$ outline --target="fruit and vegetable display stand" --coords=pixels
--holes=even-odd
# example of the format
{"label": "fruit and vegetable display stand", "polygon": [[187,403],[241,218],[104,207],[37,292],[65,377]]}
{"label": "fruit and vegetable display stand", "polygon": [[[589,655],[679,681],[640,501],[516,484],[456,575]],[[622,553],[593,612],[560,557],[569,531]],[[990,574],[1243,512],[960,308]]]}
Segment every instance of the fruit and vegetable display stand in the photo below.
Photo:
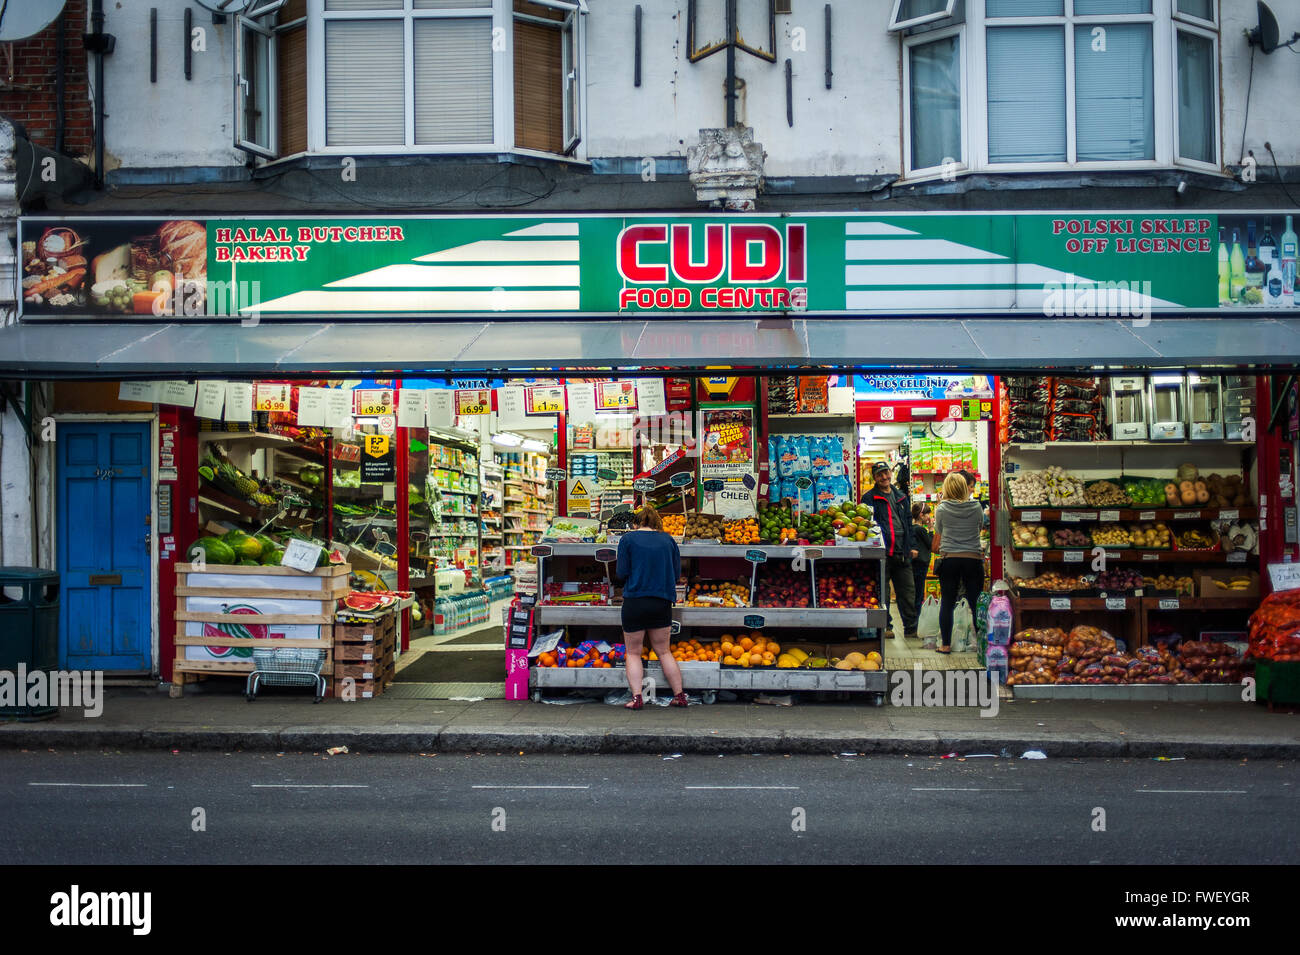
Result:
{"label": "fruit and vegetable display stand", "polygon": [[337,602],[349,593],[349,564],[328,564],[307,573],[285,566],[214,565],[206,563],[177,563],[176,656],[173,667],[172,696],[181,697],[184,685],[215,675],[247,676],[253,669],[253,649],[289,647],[326,650],[324,674],[334,675],[334,625]]}
{"label": "fruit and vegetable display stand", "polygon": [[[725,543],[688,541],[678,545],[684,566],[677,604],[673,609],[673,649],[687,690],[722,689],[745,691],[842,691],[872,694],[881,703],[887,686],[878,631],[887,626],[888,615],[878,600],[884,581],[884,548],[867,544],[743,547]],[[529,676],[535,699],[545,689],[626,687],[626,676],[617,652],[595,650],[600,644],[621,645],[620,607],[612,601],[613,587],[607,574],[617,554],[613,547],[577,542],[539,545],[533,552],[539,563],[539,601],[533,612],[538,635],[566,627],[564,646],[534,656]],[[662,669],[648,649],[646,675],[666,688]]]}

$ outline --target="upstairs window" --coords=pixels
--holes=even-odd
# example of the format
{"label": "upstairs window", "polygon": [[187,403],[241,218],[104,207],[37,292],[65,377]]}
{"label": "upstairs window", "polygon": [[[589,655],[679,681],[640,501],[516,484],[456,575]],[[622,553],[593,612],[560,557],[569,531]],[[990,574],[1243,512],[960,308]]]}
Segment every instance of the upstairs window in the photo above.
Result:
{"label": "upstairs window", "polygon": [[582,0],[290,0],[278,9],[238,18],[236,53],[237,73],[237,145],[263,156],[274,157],[303,152],[369,152],[531,150],[555,154],[572,153],[581,138]]}

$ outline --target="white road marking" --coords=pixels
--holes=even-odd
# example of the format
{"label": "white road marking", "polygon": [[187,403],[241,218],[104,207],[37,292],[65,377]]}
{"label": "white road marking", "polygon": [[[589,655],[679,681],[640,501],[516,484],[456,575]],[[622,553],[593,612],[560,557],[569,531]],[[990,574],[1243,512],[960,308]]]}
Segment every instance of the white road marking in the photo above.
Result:
{"label": "white road marking", "polygon": [[71,787],[94,788],[147,788],[147,784],[96,783],[45,782],[29,782],[28,786]]}
{"label": "white road marking", "polygon": [[585,790],[591,787],[588,785],[476,785],[471,786],[474,789],[530,789],[553,790]]}
{"label": "white road marking", "polygon": [[1142,793],[1165,794],[1246,794],[1247,791],[1239,790],[1135,790],[1135,792]]}
{"label": "white road marking", "polygon": [[923,788],[913,787],[911,791],[924,792],[1021,792],[1021,789],[1007,788],[975,788],[943,787]]}
{"label": "white road marking", "polygon": [[351,789],[370,788],[369,785],[353,784],[251,784],[251,788],[346,788]]}
{"label": "white road marking", "polygon": [[799,790],[800,787],[794,786],[784,786],[737,785],[733,786],[689,786],[683,787],[687,790]]}

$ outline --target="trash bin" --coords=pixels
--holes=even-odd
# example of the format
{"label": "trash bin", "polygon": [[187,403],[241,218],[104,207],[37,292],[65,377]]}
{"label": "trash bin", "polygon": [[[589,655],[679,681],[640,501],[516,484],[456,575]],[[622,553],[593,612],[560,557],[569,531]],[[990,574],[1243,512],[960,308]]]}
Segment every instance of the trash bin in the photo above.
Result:
{"label": "trash bin", "polygon": [[23,721],[49,718],[57,714],[57,706],[27,706],[27,680],[18,680],[20,664],[26,674],[37,670],[54,671],[58,666],[59,575],[54,571],[22,567],[0,567],[0,680],[9,684],[0,698],[0,718],[17,717]]}

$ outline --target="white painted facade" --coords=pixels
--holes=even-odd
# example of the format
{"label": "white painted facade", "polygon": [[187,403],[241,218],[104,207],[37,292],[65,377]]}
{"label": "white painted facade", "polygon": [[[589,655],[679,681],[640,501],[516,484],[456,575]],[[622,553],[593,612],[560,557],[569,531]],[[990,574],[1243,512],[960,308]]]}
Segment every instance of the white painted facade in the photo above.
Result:
{"label": "white painted facade", "polygon": [[[793,0],[794,14],[776,16],[776,63],[737,52],[737,73],[742,82],[736,114],[766,151],[767,177],[903,175],[903,37],[886,29],[894,0],[832,1],[832,89],[825,89],[824,1]],[[203,34],[193,40],[191,81],[183,78],[183,0],[124,0],[108,5],[106,29],[117,36],[117,51],[106,60],[106,144],[108,168],[243,167],[249,156],[232,146],[235,96],[234,19],[215,26],[202,8],[194,8],[193,26]],[[701,128],[724,126],[725,51],[693,64],[687,57],[686,0],[642,0],[641,87],[633,86],[634,4],[620,0],[589,0],[581,81],[584,135],[576,159],[685,155]],[[1262,144],[1270,141],[1280,166],[1300,166],[1300,126],[1290,120],[1290,103],[1299,84],[1292,53],[1282,50],[1266,56],[1256,50],[1245,146],[1261,164],[1271,162]],[[1246,0],[1218,0],[1219,130],[1221,165],[1240,162],[1251,51],[1242,32],[1255,24],[1255,4]],[[1157,16],[1156,86],[1173,102],[1171,0],[1151,0]],[[986,0],[965,0],[964,47],[975,57],[982,48],[980,17]],[[972,87],[984,75],[978,63],[966,70],[966,113],[974,135],[979,136],[983,92]],[[1300,0],[1272,0],[1283,38],[1300,28]],[[149,83],[149,6],[158,6],[158,83]],[[320,144],[321,82],[309,86],[310,139]],[[787,125],[785,59],[791,60],[793,126]],[[498,113],[509,90],[509,69],[498,70]],[[509,25],[509,0],[497,0],[497,23]],[[311,71],[323,70],[323,58],[309,49]],[[310,0],[311,16],[318,17],[325,0]],[[497,117],[497,130],[508,129],[509,111]],[[434,147],[395,151],[432,155]],[[1167,122],[1156,138],[1173,136]],[[702,9],[722,0],[699,0]]]}

